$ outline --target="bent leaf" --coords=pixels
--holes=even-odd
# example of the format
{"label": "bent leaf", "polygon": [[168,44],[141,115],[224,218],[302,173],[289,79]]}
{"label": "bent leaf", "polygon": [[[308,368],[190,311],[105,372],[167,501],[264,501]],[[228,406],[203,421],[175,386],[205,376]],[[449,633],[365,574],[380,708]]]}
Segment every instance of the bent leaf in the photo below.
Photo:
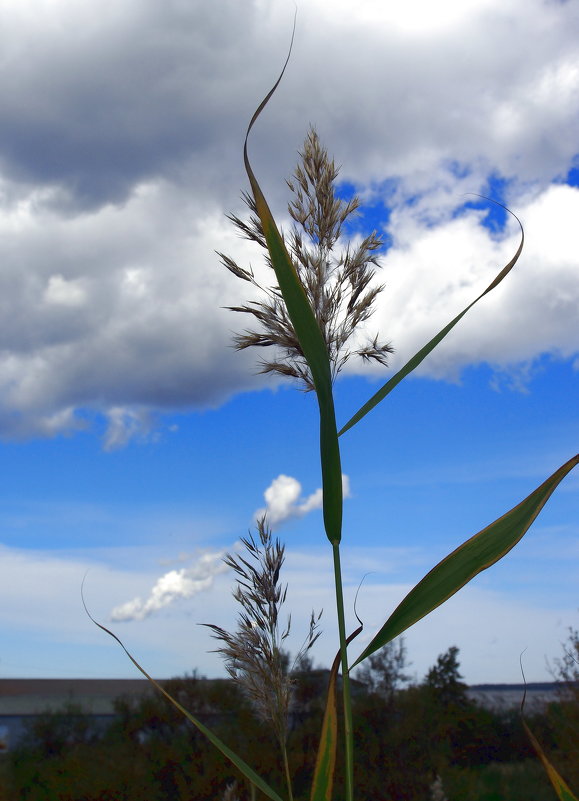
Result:
{"label": "bent leaf", "polygon": [[559,483],[579,462],[579,453],[562,466],[524,500],[501,517],[465,542],[437,565],[411,590],[353,665],[352,668],[443,603],[479,573],[497,562],[517,544],[529,528]]}
{"label": "bent leaf", "polygon": [[[336,760],[337,734],[337,678],[341,660],[341,651],[337,652],[331,668],[326,703],[314,773],[310,797],[310,801],[332,801],[333,780]],[[346,638],[346,646],[362,631],[362,624]]]}
{"label": "bent leaf", "polygon": [[284,800],[241,758],[225,744],[207,727],[189,712],[175,699],[154,679],[150,676],[131,654],[117,635],[93,618],[87,607],[83,596],[82,601],[86,612],[93,623],[116,640],[136,667],[155,687],[161,693],[202,733],[206,736],[209,741],[226,757],[257,787],[269,798],[273,801],[282,801]]}
{"label": "bent leaf", "polygon": [[326,534],[332,543],[338,543],[341,538],[342,508],[342,483],[340,458],[332,390],[330,363],[326,345],[314,314],[302,285],[250,163],[248,155],[248,137],[255,122],[276,90],[283,76],[291,54],[291,43],[290,50],[279,78],[256,110],[247,129],[244,146],[244,161],[256,207],[262,226],[273,268],[292,324],[304,356],[309,366],[317,395],[320,412],[320,445],[323,488],[323,511]]}
{"label": "bent leaf", "polygon": [[513,257],[485,290],[408,361],[400,370],[375,393],[343,427],[338,433],[339,437],[358,422],[391,392],[408,374],[415,370],[426,357],[445,337],[471,308],[488,293],[498,286],[510,271],[517,261],[522,251],[524,243],[524,232],[522,224],[518,217],[505,206],[493,201],[511,214],[517,221],[521,230],[521,239],[518,249]]}

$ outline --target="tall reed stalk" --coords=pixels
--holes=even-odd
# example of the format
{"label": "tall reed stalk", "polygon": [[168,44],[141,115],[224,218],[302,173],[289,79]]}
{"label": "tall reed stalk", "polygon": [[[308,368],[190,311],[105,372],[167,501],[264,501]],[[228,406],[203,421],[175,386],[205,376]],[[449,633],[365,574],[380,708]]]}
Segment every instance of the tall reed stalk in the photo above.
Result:
{"label": "tall reed stalk", "polygon": [[292,690],[292,671],[319,637],[318,624],[321,613],[317,616],[312,612],[308,634],[291,668],[287,665],[283,645],[290,632],[291,617],[282,630],[280,626],[281,609],[286,600],[287,588],[280,585],[280,574],[285,558],[285,548],[277,538],[274,542],[264,516],[257,521],[259,543],[251,536],[240,540],[246,556],[228,554],[223,561],[236,572],[237,582],[234,597],[241,608],[237,631],[233,634],[213,624],[206,624],[221,644],[217,651],[224,658],[227,671],[251,702],[259,718],[270,725],[279,745],[289,801],[293,801],[291,774],[287,751],[288,720]]}
{"label": "tall reed stalk", "polygon": [[[243,196],[251,214],[247,222],[231,214],[230,219],[241,234],[262,246],[274,283],[260,287],[251,269],[240,267],[231,257],[220,253],[223,264],[235,276],[261,290],[260,299],[232,309],[250,316],[258,327],[236,336],[236,347],[274,347],[274,354],[262,360],[262,371],[296,379],[306,391],[315,392],[320,416],[320,458],[323,488],[323,515],[325,532],[332,549],[340,648],[331,669],[326,705],[310,795],[311,801],[335,801],[333,783],[338,735],[336,687],[340,666],[342,675],[345,801],[354,801],[354,753],[349,671],[451,597],[475,576],[497,562],[520,541],[560,482],[579,462],[579,453],[572,457],[521,502],[470,538],[432,568],[399,604],[360,655],[350,663],[348,647],[360,629],[348,635],[345,624],[340,548],[342,533],[342,477],[339,438],[355,426],[428,356],[469,310],[507,277],[521,254],[525,237],[519,220],[521,239],[513,258],[500,271],[488,287],[416,353],[338,431],[334,409],[333,382],[349,358],[356,356],[386,365],[392,347],[375,338],[353,350],[354,335],[371,314],[374,300],[382,288],[374,282],[380,238],[373,232],[357,245],[339,249],[343,224],[360,204],[356,197],[348,203],[337,198],[334,189],[337,171],[313,128],[308,131],[296,170],[288,185],[293,196],[288,209],[294,223],[289,233],[280,234],[248,158],[248,139],[253,126],[280,83],[289,60],[289,54],[279,78],[258,107],[249,124],[244,145],[244,161],[251,191]],[[285,590],[280,590],[279,573],[283,559],[283,546],[272,540],[264,520],[258,524],[260,543],[251,538],[243,541],[251,559],[228,556],[228,563],[238,576],[236,597],[243,609],[235,635],[212,625],[230,674],[244,687],[261,713],[272,724],[282,753],[288,800],[292,800],[291,771],[285,747],[287,710],[290,688],[280,666],[279,608],[285,599]],[[207,728],[164,690],[127,652],[138,669],[235,765],[256,789],[274,801],[282,801],[282,796]],[[529,733],[561,800],[578,801],[555,771]],[[312,615],[307,643],[314,641],[316,620]],[[97,623],[122,644],[116,635]]]}
{"label": "tall reed stalk", "polygon": [[[262,287],[256,280],[252,271],[242,267],[227,255],[220,253],[222,264],[238,278],[260,289],[262,299],[230,309],[249,315],[257,325],[257,330],[247,330],[234,338],[237,349],[267,346],[275,350],[271,358],[262,358],[260,371],[297,379],[304,390],[317,392],[321,421],[322,470],[324,474],[324,494],[330,486],[331,497],[324,504],[324,518],[327,536],[332,545],[343,692],[345,768],[347,800],[353,799],[353,733],[348,659],[340,552],[342,505],[341,461],[333,405],[333,382],[347,361],[356,355],[368,361],[373,360],[385,366],[392,349],[388,343],[380,343],[377,336],[356,349],[350,348],[350,343],[364,322],[371,316],[375,299],[383,288],[373,281],[379,263],[375,253],[383,243],[374,231],[357,244],[337,250],[344,225],[361,205],[357,196],[346,202],[336,197],[335,186],[338,170],[320,141],[315,129],[309,128],[294,175],[286,183],[294,196],[287,207],[294,224],[282,240],[289,256],[289,261],[314,321],[309,324],[318,341],[314,343],[325,359],[317,370],[311,366],[279,286]],[[244,193],[243,198],[251,214],[246,222],[233,214],[228,217],[242,236],[264,248],[267,265],[275,270],[263,224],[255,197]]]}

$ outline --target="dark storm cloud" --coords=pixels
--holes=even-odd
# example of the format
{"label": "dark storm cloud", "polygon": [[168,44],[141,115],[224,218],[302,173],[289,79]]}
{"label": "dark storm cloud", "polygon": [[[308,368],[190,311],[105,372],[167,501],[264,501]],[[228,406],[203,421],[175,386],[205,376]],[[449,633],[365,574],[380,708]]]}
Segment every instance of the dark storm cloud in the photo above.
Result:
{"label": "dark storm cloud", "polygon": [[240,31],[248,31],[256,9],[251,4],[219,3],[219,10],[204,3],[159,2],[144,0],[114,5],[60,2],[41,7],[36,18],[19,11],[16,5],[4,12],[4,35],[12,41],[0,75],[3,120],[0,129],[0,154],[2,170],[7,179],[35,186],[60,186],[72,205],[85,209],[125,200],[135,184],[177,170],[185,161],[206,165],[212,152],[223,154],[233,120],[248,116],[239,91],[239,75],[247,65],[247,55],[237,43]]}

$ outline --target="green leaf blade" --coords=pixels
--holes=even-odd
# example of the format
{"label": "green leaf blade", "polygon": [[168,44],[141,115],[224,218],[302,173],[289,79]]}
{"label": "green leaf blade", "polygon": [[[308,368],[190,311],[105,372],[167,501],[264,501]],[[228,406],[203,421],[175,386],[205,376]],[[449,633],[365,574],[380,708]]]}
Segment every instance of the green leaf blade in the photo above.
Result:
{"label": "green leaf blade", "polygon": [[479,573],[497,562],[520,541],[560,482],[579,462],[579,453],[563,465],[524,500],[497,520],[466,541],[431,570],[406,596],[367,647],[352,666],[352,668],[447,600]]}
{"label": "green leaf blade", "polygon": [[309,366],[316,392],[320,411],[320,445],[323,491],[323,511],[325,528],[328,539],[334,544],[340,543],[342,523],[342,487],[341,464],[333,399],[331,371],[327,348],[317,321],[295,268],[250,163],[248,155],[248,138],[252,127],[281,81],[289,59],[289,55],[276,83],[258,107],[248,126],[244,146],[244,161],[258,215],[260,219],[273,268],[292,324],[304,356]]}

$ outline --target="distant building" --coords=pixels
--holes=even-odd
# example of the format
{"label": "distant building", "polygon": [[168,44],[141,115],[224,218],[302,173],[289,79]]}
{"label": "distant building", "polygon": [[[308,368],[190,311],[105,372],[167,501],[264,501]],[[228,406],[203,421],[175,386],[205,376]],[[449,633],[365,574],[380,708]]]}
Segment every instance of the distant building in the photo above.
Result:
{"label": "distant building", "polygon": [[65,706],[73,704],[104,725],[115,718],[114,702],[119,696],[132,697],[140,697],[150,689],[150,681],[143,679],[0,679],[0,751],[7,751],[18,742],[24,731],[26,721],[47,712],[62,711]]}

